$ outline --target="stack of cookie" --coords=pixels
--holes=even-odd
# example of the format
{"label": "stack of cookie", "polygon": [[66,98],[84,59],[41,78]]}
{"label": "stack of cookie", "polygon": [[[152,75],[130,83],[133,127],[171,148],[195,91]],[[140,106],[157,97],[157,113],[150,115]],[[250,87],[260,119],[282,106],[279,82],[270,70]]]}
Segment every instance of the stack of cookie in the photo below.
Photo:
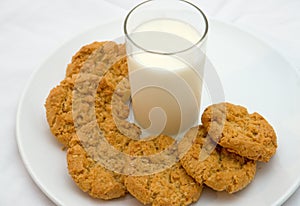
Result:
{"label": "stack of cookie", "polygon": [[[193,128],[184,136],[188,139],[192,139],[191,146],[184,155],[180,156],[180,161],[175,162],[171,167],[155,173],[137,176],[126,173],[126,163],[122,164],[118,160],[118,156],[105,149],[103,142],[98,139],[99,135],[105,139],[116,151],[135,157],[159,154],[175,142],[173,138],[163,135],[145,140],[138,140],[141,131],[136,125],[126,120],[129,114],[129,108],[126,103],[130,97],[127,66],[124,45],[111,42],[95,42],[82,48],[72,57],[72,62],[68,65],[65,79],[61,81],[59,85],[50,91],[45,105],[47,119],[52,133],[67,151],[67,161],[69,173],[78,187],[92,197],[107,200],[122,197],[128,192],[144,204],[161,205],[188,205],[199,200],[204,185],[208,186],[217,191],[237,192],[249,184],[256,174],[256,161],[268,162],[274,154],[277,146],[275,132],[265,119],[256,113],[250,115],[245,108],[227,103],[212,105],[205,110],[202,116],[203,125]],[[114,167],[106,167],[97,159],[104,159]],[[100,128],[101,134],[95,128]]]}
{"label": "stack of cookie", "polygon": [[[262,116],[257,113],[249,114],[246,108],[228,103],[222,103],[209,106],[202,115],[202,120],[203,126],[191,129],[199,131],[192,147],[181,160],[182,165],[186,169],[187,173],[193,177],[198,183],[206,185],[217,191],[225,191],[232,193],[239,191],[249,184],[254,178],[256,171],[256,161],[268,162],[275,153],[277,147],[276,134],[271,126]],[[208,155],[205,160],[201,159],[201,152]],[[213,150],[209,149],[213,146]]]}

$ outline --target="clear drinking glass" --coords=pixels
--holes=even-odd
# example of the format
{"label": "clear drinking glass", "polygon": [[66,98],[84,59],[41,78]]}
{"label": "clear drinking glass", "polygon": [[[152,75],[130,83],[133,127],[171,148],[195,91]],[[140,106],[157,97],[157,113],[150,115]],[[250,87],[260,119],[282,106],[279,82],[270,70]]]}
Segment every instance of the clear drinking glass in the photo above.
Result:
{"label": "clear drinking glass", "polygon": [[126,37],[126,47],[132,102],[132,106],[135,122],[139,125],[149,134],[156,135],[161,133],[174,136],[185,131],[198,123],[202,88],[202,80],[205,61],[205,47],[208,28],[208,22],[206,17],[200,9],[191,3],[181,0],[149,0],[138,5],[130,11],[125,20],[124,25],[124,30]]}

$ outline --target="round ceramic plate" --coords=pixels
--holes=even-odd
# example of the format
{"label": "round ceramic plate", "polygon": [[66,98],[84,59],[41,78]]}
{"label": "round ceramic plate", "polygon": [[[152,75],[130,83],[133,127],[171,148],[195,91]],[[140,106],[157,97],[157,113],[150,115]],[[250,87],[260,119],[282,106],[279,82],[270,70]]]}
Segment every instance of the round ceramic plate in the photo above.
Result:
{"label": "round ceramic plate", "polygon": [[[256,111],[263,115],[273,126],[277,133],[279,146],[276,154],[268,164],[259,163],[255,179],[247,188],[233,195],[221,192],[214,192],[206,187],[200,199],[195,205],[277,205],[283,203],[295,190],[298,186],[300,181],[300,166],[297,162],[300,157],[300,131],[299,127],[300,117],[300,79],[295,70],[273,49],[250,34],[233,26],[216,21],[211,21],[208,42],[207,54],[217,71],[225,93],[225,100],[236,104],[240,104],[248,108],[250,112]],[[96,28],[77,37],[60,48],[44,62],[33,75],[22,96],[17,115],[17,140],[20,152],[27,169],[35,182],[52,201],[59,205],[114,205],[128,205],[132,206],[141,204],[128,194],[125,198],[108,201],[95,200],[79,190],[69,176],[67,171],[66,156],[65,152],[52,136],[46,121],[44,105],[48,92],[64,78],[65,69],[72,56],[82,46],[94,41],[113,40],[122,35],[122,19]],[[203,92],[202,109],[211,103],[209,91],[204,88]]]}

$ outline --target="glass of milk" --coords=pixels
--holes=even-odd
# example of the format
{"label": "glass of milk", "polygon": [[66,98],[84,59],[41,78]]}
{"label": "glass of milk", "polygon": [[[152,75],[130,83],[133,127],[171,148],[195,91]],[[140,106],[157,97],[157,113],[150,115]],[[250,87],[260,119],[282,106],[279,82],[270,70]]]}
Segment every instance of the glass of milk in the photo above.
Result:
{"label": "glass of milk", "polygon": [[186,1],[180,0],[149,0],[138,5],[130,11],[125,20],[124,25],[124,30],[126,38],[126,48],[131,90],[132,108],[134,116],[134,121],[143,129],[146,134],[153,135],[164,134],[174,136],[181,134],[199,123],[199,113],[201,98],[203,73],[205,61],[205,50],[206,38],[208,30],[208,22],[203,12],[196,6]]}

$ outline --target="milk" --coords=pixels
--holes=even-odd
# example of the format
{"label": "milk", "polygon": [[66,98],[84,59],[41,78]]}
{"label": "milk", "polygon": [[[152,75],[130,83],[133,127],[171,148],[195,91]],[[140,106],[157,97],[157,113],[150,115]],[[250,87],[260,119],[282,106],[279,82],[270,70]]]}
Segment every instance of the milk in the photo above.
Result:
{"label": "milk", "polygon": [[150,134],[160,134],[175,135],[188,129],[198,123],[202,84],[202,76],[205,58],[202,52],[194,45],[200,40],[201,36],[194,28],[187,24],[176,20],[168,19],[155,19],[138,26],[131,35],[131,39],[135,44],[127,44],[129,76],[132,94],[132,105],[135,121]]}

